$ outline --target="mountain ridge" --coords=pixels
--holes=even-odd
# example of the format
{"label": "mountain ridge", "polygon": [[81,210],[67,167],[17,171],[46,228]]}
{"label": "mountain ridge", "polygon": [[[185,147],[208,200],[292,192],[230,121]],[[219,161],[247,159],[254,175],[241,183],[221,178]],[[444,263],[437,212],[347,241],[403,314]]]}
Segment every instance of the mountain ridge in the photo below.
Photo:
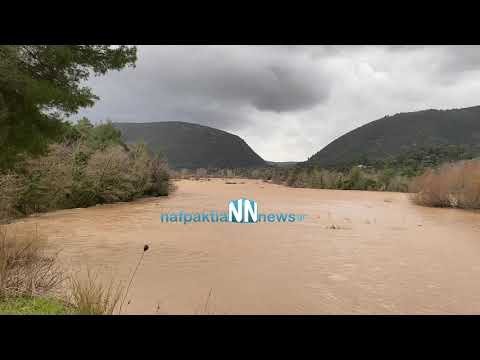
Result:
{"label": "mountain ridge", "polygon": [[114,122],[113,126],[122,132],[122,139],[128,143],[139,141],[144,141],[152,151],[161,152],[165,155],[171,167],[176,169],[183,168],[191,169],[200,168],[229,168],[265,166],[265,161],[239,136],[220,129],[193,123],[174,121],[165,121],[161,122],[147,122],[143,123],[125,122]]}
{"label": "mountain ridge", "polygon": [[323,166],[336,166],[351,163],[359,163],[363,160],[373,161],[386,159],[413,148],[428,147],[442,145],[475,145],[480,143],[480,105],[471,107],[442,110],[434,109],[429,109],[411,112],[404,112],[386,116],[363,125],[337,138],[309,158],[305,163]]}

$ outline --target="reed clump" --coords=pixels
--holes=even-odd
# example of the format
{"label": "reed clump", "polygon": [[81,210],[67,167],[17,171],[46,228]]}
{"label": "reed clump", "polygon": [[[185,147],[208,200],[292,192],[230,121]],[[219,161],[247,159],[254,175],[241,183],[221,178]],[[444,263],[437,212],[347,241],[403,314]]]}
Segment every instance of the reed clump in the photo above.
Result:
{"label": "reed clump", "polygon": [[69,289],[70,291],[69,302],[74,309],[76,314],[83,315],[113,315],[118,306],[123,294],[123,286],[113,280],[108,282],[100,280],[98,272],[88,270],[86,277],[77,274],[70,277],[69,282]]}

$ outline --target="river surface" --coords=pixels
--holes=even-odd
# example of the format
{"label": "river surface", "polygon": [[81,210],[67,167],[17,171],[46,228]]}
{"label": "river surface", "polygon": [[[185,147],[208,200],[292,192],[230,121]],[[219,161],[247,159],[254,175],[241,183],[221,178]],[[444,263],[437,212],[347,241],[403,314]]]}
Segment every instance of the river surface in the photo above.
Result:
{"label": "river surface", "polygon": [[[407,194],[379,192],[296,189],[254,180],[231,180],[215,179],[210,181],[183,180],[175,182],[177,190],[168,197],[143,199],[135,202],[99,206],[83,209],[62,210],[28,218],[18,222],[36,226],[55,248],[61,249],[60,259],[70,269],[95,269],[126,283],[146,244],[150,246],[139,268],[129,294],[126,313],[139,314],[437,314],[480,314],[480,213],[459,210],[420,207],[410,203]],[[306,214],[304,222],[240,224],[224,223],[161,223],[160,213],[184,211],[197,212],[215,210],[226,211],[229,200],[243,198],[257,200],[260,213],[281,212]]]}

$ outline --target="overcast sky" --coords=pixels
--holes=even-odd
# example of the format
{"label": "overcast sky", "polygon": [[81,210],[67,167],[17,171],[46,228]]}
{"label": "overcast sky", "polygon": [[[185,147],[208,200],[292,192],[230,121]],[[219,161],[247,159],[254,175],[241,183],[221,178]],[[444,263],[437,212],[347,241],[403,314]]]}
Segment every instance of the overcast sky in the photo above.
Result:
{"label": "overcast sky", "polygon": [[136,68],[114,72],[89,80],[89,85],[101,99],[94,107],[83,111],[78,115],[86,116],[95,122],[108,119],[119,122],[184,121],[215,127],[239,135],[264,159],[272,161],[303,161],[336,138],[357,127],[386,115],[433,108],[448,109],[480,105],[480,46],[210,46],[146,46],[138,46],[138,60]]}

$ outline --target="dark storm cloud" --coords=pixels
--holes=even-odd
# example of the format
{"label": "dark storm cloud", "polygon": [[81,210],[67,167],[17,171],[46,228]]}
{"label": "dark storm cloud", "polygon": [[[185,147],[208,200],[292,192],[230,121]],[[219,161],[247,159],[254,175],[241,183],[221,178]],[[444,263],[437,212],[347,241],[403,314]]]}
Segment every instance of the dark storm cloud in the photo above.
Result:
{"label": "dark storm cloud", "polygon": [[240,112],[231,111],[227,108],[211,108],[199,106],[188,106],[186,107],[179,107],[171,109],[166,113],[166,117],[172,120],[196,123],[220,129],[227,129],[230,131],[235,131],[244,127],[250,120],[247,114]]}
{"label": "dark storm cloud", "polygon": [[326,80],[322,83],[309,83],[309,74],[304,71],[280,64],[247,68],[231,66],[227,67],[222,64],[216,64],[207,68],[199,69],[194,66],[157,77],[156,83],[162,84],[162,87],[179,96],[194,96],[203,99],[207,102],[221,103],[238,106],[247,105],[252,106],[259,110],[281,112],[308,109],[325,100],[327,96]]}
{"label": "dark storm cloud", "polygon": [[90,82],[102,99],[96,107],[96,114],[106,114],[110,111],[112,120],[129,121],[189,121],[229,129],[247,126],[250,118],[245,114],[252,110],[277,113],[307,110],[312,108],[328,99],[330,83],[328,76],[309,57],[302,57],[302,52],[294,54],[290,51],[255,46],[245,47],[162,46],[158,47],[140,46],[139,51],[139,60],[135,69],[109,74],[109,83],[103,78],[94,79]]}
{"label": "dark storm cloud", "polygon": [[323,101],[327,98],[329,85],[326,77],[322,79],[322,74],[313,77],[315,70],[311,64],[297,62],[286,54],[272,53],[262,48],[256,47],[246,47],[242,49],[227,47],[216,48],[201,47],[193,50],[182,48],[164,48],[152,53],[153,58],[148,61],[156,61],[157,70],[153,73],[145,74],[157,87],[180,96],[198,97],[209,103],[253,106],[259,110],[280,112],[297,110],[310,108]]}
{"label": "dark storm cloud", "polygon": [[279,46],[139,46],[137,68],[110,73],[106,76],[90,79],[89,84],[101,99],[94,107],[80,113],[96,121],[103,120],[143,122],[156,121],[184,121],[202,124],[233,132],[243,137],[262,156],[269,160],[303,160],[347,131],[388,114],[432,108],[448,108],[478,105],[477,95],[480,90],[480,46],[335,46],[283,45]]}

